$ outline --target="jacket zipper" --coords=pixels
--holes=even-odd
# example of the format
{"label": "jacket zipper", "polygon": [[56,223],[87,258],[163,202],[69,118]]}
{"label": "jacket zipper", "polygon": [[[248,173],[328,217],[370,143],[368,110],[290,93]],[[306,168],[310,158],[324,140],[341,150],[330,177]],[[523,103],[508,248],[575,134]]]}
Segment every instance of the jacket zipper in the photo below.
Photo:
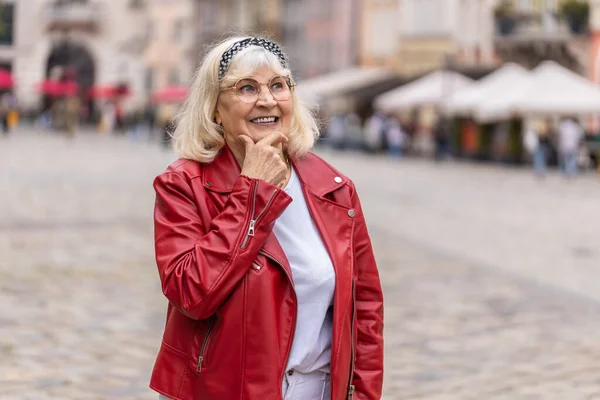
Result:
{"label": "jacket zipper", "polygon": [[[259,253],[270,259],[274,262],[280,266],[285,273],[289,280],[292,286],[293,290],[294,298],[294,302],[296,306],[291,332],[295,332],[296,321],[297,317],[297,306],[298,302],[296,293],[294,283],[292,278],[288,272],[280,262],[270,255],[262,250],[260,250]],[[285,361],[281,375],[280,381],[283,382],[284,377],[286,372],[286,368],[293,341],[293,335],[286,352]]]}
{"label": "jacket zipper", "polygon": [[256,199],[258,186],[258,182],[255,182],[253,194],[251,214],[251,217],[246,235],[241,245],[241,248],[244,249],[246,248],[248,241],[255,233],[255,225],[261,216],[265,213],[278,190],[274,190],[266,204],[263,210],[255,217],[256,205]]}
{"label": "jacket zipper", "polygon": [[355,387],[352,383],[353,376],[355,367],[355,360],[354,337],[355,313],[355,279],[352,275],[352,305],[351,340],[351,367],[349,381],[348,400],[352,400],[355,389]]}
{"label": "jacket zipper", "polygon": [[210,336],[213,328],[216,317],[213,316],[210,322],[205,336],[203,342],[198,360],[196,372],[201,372],[202,370],[202,365],[205,359],[205,354]]}

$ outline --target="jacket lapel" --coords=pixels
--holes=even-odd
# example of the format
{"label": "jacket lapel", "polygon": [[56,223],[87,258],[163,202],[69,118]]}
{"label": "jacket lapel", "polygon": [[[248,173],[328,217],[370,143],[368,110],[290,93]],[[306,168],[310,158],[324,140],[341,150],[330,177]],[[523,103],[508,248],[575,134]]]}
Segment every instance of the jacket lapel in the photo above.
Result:
{"label": "jacket lapel", "polygon": [[310,154],[300,159],[293,160],[293,164],[302,183],[304,194],[310,213],[321,236],[334,266],[336,274],[336,299],[342,304],[346,299],[338,299],[338,293],[351,293],[352,253],[352,235],[354,219],[350,208],[332,200],[326,196],[339,189],[348,183],[347,178],[339,175],[315,155]]}

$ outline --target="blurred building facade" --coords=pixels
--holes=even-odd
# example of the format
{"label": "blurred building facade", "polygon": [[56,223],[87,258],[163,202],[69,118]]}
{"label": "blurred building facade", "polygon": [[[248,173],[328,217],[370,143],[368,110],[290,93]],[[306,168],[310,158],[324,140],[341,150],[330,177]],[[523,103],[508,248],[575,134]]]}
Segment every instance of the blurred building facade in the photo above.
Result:
{"label": "blurred building facade", "polygon": [[189,0],[148,0],[147,6],[146,33],[146,44],[144,52],[144,62],[145,66],[144,79],[144,92],[147,96],[154,90],[163,88],[168,85],[175,85],[188,84],[191,79],[196,58],[194,50],[194,35],[196,23],[193,18],[193,3]]}
{"label": "blurred building facade", "polygon": [[400,0],[361,0],[359,44],[359,63],[363,66],[385,66],[394,69],[400,69],[400,54],[402,13],[403,9]]}
{"label": "blurred building facade", "polygon": [[401,13],[400,28],[401,32],[400,45],[400,72],[407,74],[416,74],[441,68],[449,64],[489,65],[494,62],[493,32],[494,30],[493,11],[495,0],[400,0]]}
{"label": "blurred building facade", "polygon": [[386,66],[407,78],[444,67],[462,68],[479,67],[487,68],[503,61],[513,61],[532,68],[543,59],[551,59],[600,81],[600,0],[588,0],[591,8],[589,28],[576,33],[560,13],[560,6],[565,0],[218,0],[5,0],[0,8],[0,66],[13,71],[18,84],[16,91],[21,104],[27,107],[38,106],[41,97],[35,86],[50,75],[56,66],[75,70],[76,80],[85,88],[95,85],[126,83],[132,88],[131,102],[142,104],[150,92],[170,84],[188,84],[208,45],[230,33],[265,34],[283,43],[291,59],[296,77],[302,79],[356,66]]}
{"label": "blurred building facade", "polygon": [[15,91],[22,106],[26,108],[39,108],[41,95],[35,87],[58,68],[69,72],[84,90],[95,84],[114,84],[125,83],[131,87],[134,96],[143,93],[143,77],[144,67],[141,55],[145,46],[145,16],[146,6],[144,0],[26,0],[7,0],[3,2],[13,8],[13,35],[11,43],[1,43],[0,48],[0,62],[10,65],[18,85]]}
{"label": "blurred building facade", "polygon": [[[495,13],[496,28],[494,42],[495,48],[498,55],[502,60],[515,62],[530,68],[535,66],[543,60],[550,59],[556,61],[572,70],[587,75],[589,71],[589,37],[585,20],[578,21],[561,14],[561,5],[572,0],[506,0],[497,2]],[[574,0],[583,3],[588,3],[588,0]]]}
{"label": "blurred building facade", "polygon": [[194,0],[195,20],[199,21],[196,33],[196,61],[200,60],[208,45],[220,38],[230,34],[261,34],[269,36],[283,44],[292,62],[293,71],[297,78],[311,77],[335,70],[345,68],[356,64],[358,51],[358,0],[223,0],[218,2],[211,0]]}
{"label": "blurred building facade", "polygon": [[326,2],[319,0],[283,0],[283,41],[296,70],[296,75],[301,78],[306,78],[349,67],[357,63],[359,38],[360,30],[358,0],[331,0]]}
{"label": "blurred building facade", "polygon": [[208,46],[229,34],[266,34],[280,42],[283,22],[282,14],[283,0],[190,0],[193,8],[192,14],[195,22],[194,45],[195,63],[197,64],[206,52]]}

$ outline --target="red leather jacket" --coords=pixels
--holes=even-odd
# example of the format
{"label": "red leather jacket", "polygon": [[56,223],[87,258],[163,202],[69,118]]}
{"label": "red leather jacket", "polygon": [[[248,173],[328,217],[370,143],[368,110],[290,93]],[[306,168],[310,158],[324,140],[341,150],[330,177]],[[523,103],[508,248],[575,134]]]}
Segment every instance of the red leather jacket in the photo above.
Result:
{"label": "red leather jacket", "polygon": [[[163,291],[169,301],[165,331],[150,383],[152,389],[175,400],[281,400],[282,382],[295,328],[296,300],[289,262],[272,232],[273,223],[292,200],[285,192],[267,182],[240,175],[240,169],[230,150],[226,146],[212,163],[205,164],[183,159],[177,161],[156,178],[155,233],[156,258]],[[350,181],[317,156],[310,154],[292,161],[303,186],[307,204],[332,260],[336,274],[334,301],[331,371],[331,399],[381,399],[383,372],[383,301],[378,272],[365,222],[354,186]]]}

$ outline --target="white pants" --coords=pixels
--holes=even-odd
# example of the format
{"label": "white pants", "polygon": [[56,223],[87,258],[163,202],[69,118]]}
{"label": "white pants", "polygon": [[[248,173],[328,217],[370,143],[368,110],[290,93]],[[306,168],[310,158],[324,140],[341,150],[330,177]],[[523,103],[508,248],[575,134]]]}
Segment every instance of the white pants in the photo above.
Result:
{"label": "white pants", "polygon": [[330,376],[326,373],[317,371],[307,374],[303,374],[293,370],[289,370],[284,376],[284,380],[282,386],[283,400],[331,400],[330,387]]}
{"label": "white pants", "polygon": [[[321,372],[313,372],[309,374],[304,374],[294,371],[290,374],[291,370],[285,374],[282,386],[283,400],[331,400],[330,387],[330,381],[329,374]],[[159,400],[170,400],[170,399],[159,394]]]}

